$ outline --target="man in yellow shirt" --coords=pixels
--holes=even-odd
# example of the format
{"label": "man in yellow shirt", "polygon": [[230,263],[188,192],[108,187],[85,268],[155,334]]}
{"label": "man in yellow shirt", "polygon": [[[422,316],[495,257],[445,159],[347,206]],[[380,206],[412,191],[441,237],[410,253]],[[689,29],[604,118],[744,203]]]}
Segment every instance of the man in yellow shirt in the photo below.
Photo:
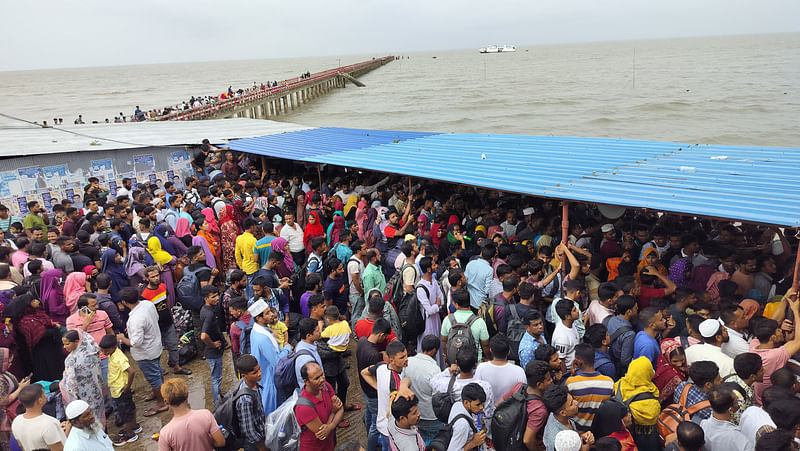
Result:
{"label": "man in yellow shirt", "polygon": [[259,268],[259,262],[257,256],[253,251],[257,240],[256,235],[260,229],[260,222],[252,218],[244,218],[243,225],[244,232],[236,238],[235,247],[235,257],[238,267],[247,274],[247,280],[246,295],[247,299],[252,298],[253,294],[252,282]]}

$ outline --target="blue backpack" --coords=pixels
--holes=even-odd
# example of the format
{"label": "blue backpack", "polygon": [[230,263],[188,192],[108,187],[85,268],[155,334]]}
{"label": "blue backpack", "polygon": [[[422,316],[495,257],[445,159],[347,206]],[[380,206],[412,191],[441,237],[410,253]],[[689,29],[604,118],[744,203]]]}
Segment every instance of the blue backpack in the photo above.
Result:
{"label": "blue backpack", "polygon": [[201,292],[200,282],[197,276],[197,273],[206,268],[202,267],[194,271],[189,270],[187,265],[183,271],[183,275],[176,287],[176,295],[177,299],[184,308],[188,308],[195,311],[199,311],[202,307],[204,303]]}
{"label": "blue backpack", "polygon": [[255,321],[251,318],[249,323],[239,320],[235,323],[237,327],[239,327],[242,332],[240,340],[239,355],[249,354],[251,349],[250,342],[250,337],[252,329]]}
{"label": "blue backpack", "polygon": [[297,381],[295,370],[295,364],[296,358],[302,355],[313,356],[310,350],[304,349],[292,353],[280,359],[275,366],[274,377],[274,382],[278,392],[278,404],[289,398],[295,389],[299,388]]}

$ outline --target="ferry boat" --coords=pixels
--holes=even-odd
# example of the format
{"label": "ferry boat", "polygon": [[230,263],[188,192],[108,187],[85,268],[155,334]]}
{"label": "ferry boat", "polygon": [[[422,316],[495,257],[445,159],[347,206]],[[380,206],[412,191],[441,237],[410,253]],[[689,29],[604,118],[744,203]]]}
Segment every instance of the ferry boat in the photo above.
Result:
{"label": "ferry boat", "polygon": [[489,45],[489,46],[479,49],[479,53],[497,53],[514,52],[516,51],[516,47],[512,45],[505,45],[501,47],[496,45]]}

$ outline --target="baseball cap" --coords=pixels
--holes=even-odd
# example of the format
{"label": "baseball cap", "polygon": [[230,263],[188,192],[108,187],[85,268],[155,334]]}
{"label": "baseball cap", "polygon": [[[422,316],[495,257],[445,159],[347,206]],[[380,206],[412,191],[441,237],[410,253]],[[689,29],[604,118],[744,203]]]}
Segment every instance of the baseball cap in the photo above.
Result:
{"label": "baseball cap", "polygon": [[610,224],[605,224],[601,227],[601,231],[602,233],[606,233],[614,230],[614,228],[613,224],[612,224],[608,223]]}

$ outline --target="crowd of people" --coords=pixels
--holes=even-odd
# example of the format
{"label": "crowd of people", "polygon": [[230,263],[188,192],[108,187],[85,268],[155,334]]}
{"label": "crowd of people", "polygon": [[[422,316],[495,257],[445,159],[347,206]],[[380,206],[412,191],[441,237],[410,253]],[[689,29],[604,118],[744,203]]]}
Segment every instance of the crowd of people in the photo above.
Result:
{"label": "crowd of people", "polygon": [[[800,386],[789,361],[800,349],[800,302],[792,285],[797,237],[779,228],[631,210],[618,219],[605,219],[593,205],[571,203],[566,241],[561,238],[562,209],[558,202],[469,187],[333,168],[312,175],[290,161],[257,159],[216,147],[205,141],[191,162],[196,173],[172,184],[135,186],[124,178],[113,199],[96,178],[89,182],[79,207],[64,199],[49,216],[37,202],[28,203],[29,214],[21,220],[0,207],[0,447],[7,448],[11,438],[23,449],[110,449],[138,440],[137,416],[173,415],[157,436],[159,450],[269,449],[271,414],[283,411],[301,427],[297,439],[301,450],[334,450],[337,430],[353,427],[344,414],[362,411],[367,442],[338,444],[340,449],[395,450],[708,450],[793,450],[800,432]],[[212,410],[189,407],[186,363],[198,355],[208,366]],[[143,378],[152,390],[142,406],[133,399],[134,379]],[[355,364],[361,396],[352,400],[348,368]],[[233,360],[237,380],[223,379],[224,358]]]}
{"label": "crowd of people", "polygon": [[[122,111],[112,119],[105,118],[103,123],[116,123],[139,122],[158,119],[173,113],[196,109],[211,105],[224,100],[271,89],[287,85],[289,81],[279,82],[275,80],[259,83],[254,82],[251,88],[241,88],[234,90],[230,85],[228,90],[218,95],[192,96],[188,99],[175,104],[143,111],[138,104],[131,115],[125,115]],[[54,118],[50,125],[45,119],[40,126],[46,128],[63,125],[63,118]],[[86,123],[82,115],[78,115],[73,121],[73,125],[82,125]],[[306,72],[297,76],[298,80],[311,79],[311,72]],[[100,120],[92,120],[91,124],[99,124]]]}

